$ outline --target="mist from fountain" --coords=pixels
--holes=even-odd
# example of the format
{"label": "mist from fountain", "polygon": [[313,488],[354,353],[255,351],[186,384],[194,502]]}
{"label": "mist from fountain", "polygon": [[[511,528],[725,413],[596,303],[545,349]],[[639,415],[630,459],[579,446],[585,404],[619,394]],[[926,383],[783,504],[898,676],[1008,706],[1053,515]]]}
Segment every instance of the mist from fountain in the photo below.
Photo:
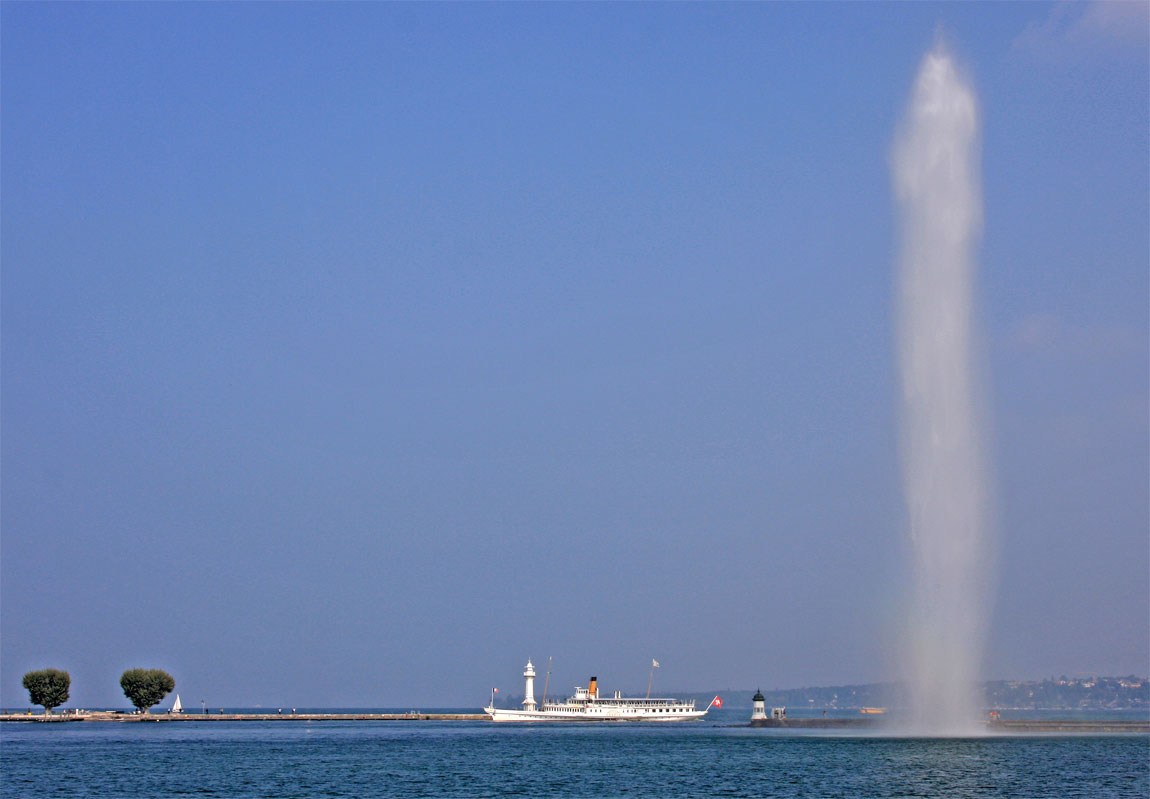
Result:
{"label": "mist from fountain", "polygon": [[974,349],[973,283],[976,271],[975,253],[982,222],[980,167],[979,114],[975,95],[947,47],[940,43],[923,58],[893,153],[892,177],[900,214],[901,244],[898,272],[898,342],[901,384],[901,454],[914,572],[905,657],[913,711],[912,732],[927,735],[979,734],[981,703],[975,684],[980,675],[986,630],[989,563],[987,476]]}

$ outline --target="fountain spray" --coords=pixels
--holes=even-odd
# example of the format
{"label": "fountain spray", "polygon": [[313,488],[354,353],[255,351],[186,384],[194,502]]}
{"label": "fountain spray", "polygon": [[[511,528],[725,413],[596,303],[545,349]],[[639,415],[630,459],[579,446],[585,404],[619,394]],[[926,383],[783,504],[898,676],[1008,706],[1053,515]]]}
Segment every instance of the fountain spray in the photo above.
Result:
{"label": "fountain spray", "polygon": [[922,734],[962,735],[979,732],[980,701],[975,686],[980,673],[988,608],[988,496],[973,351],[973,284],[976,264],[974,252],[981,230],[979,115],[975,96],[946,46],[940,43],[923,58],[893,153],[892,176],[900,213],[901,237],[898,276],[898,341],[901,383],[901,456],[914,570],[906,659],[914,714],[913,731]]}

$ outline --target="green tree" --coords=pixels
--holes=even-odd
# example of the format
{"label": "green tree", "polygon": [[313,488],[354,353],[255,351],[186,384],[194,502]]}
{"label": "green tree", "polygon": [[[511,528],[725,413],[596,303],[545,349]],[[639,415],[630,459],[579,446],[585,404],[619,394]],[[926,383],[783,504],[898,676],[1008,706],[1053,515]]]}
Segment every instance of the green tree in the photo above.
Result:
{"label": "green tree", "polygon": [[173,690],[175,686],[174,678],[166,672],[158,669],[145,669],[135,668],[124,671],[120,679],[120,684],[126,697],[143,713],[147,713],[149,708],[162,700],[164,696]]}
{"label": "green tree", "polygon": [[70,676],[68,672],[50,668],[29,672],[23,676],[23,687],[29,691],[30,701],[34,704],[43,706],[45,715],[49,714],[52,709],[64,703],[69,698]]}

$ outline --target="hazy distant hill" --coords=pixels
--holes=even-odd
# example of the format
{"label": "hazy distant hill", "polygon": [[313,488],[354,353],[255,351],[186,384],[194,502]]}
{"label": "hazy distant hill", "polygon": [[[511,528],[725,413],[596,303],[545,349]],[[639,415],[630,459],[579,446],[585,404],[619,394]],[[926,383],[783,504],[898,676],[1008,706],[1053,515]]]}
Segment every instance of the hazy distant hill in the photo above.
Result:
{"label": "hazy distant hill", "polygon": [[[780,690],[763,690],[766,708],[785,707],[794,710],[803,708],[818,709],[856,709],[862,707],[898,706],[896,685],[889,683],[819,687],[808,687]],[[712,692],[681,694],[689,698],[695,698],[698,704],[704,705],[717,694],[722,697],[724,708],[751,708],[755,690],[721,690]]]}
{"label": "hazy distant hill", "polygon": [[[987,709],[1078,710],[1127,710],[1150,709],[1150,679],[1143,677],[1087,677],[1069,678],[1064,676],[1040,681],[991,681],[984,685]],[[801,688],[763,691],[767,708],[782,706],[795,710],[803,708],[852,710],[862,707],[883,707],[896,708],[905,706],[905,689],[898,683],[868,684]],[[719,690],[706,692],[686,692],[662,691],[660,695],[696,699],[697,705],[703,707],[717,694],[721,695],[725,708],[751,708],[754,690]],[[513,707],[522,702],[522,695],[500,695],[499,707]]]}
{"label": "hazy distant hill", "polygon": [[1063,676],[1037,682],[994,681],[986,684],[987,704],[993,708],[1046,709],[1150,709],[1150,679],[1131,677],[1091,677],[1069,678]]}
{"label": "hazy distant hill", "polygon": [[[1089,677],[1069,678],[1064,676],[1040,681],[992,681],[984,684],[987,709],[1080,710],[1127,710],[1150,709],[1150,680],[1144,677]],[[895,683],[870,684],[763,691],[766,707],[785,706],[790,708],[833,709],[856,709],[860,707],[901,707],[906,705],[904,687]],[[751,707],[752,691],[721,691],[725,707]],[[702,702],[708,702],[715,694],[703,692],[689,694]]]}

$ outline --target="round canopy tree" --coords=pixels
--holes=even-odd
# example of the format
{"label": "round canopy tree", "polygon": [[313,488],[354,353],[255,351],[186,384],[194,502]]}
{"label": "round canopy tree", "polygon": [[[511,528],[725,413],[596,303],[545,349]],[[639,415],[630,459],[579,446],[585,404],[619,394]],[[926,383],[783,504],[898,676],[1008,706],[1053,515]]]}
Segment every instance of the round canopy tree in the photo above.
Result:
{"label": "round canopy tree", "polygon": [[43,706],[45,715],[49,714],[52,709],[64,703],[69,698],[70,680],[69,672],[50,668],[29,672],[23,676],[23,687],[28,690],[31,703]]}
{"label": "round canopy tree", "polygon": [[124,672],[120,679],[120,684],[126,697],[143,713],[147,713],[149,708],[162,700],[164,696],[173,690],[175,685],[174,678],[166,672],[158,669],[146,669],[134,668]]}

